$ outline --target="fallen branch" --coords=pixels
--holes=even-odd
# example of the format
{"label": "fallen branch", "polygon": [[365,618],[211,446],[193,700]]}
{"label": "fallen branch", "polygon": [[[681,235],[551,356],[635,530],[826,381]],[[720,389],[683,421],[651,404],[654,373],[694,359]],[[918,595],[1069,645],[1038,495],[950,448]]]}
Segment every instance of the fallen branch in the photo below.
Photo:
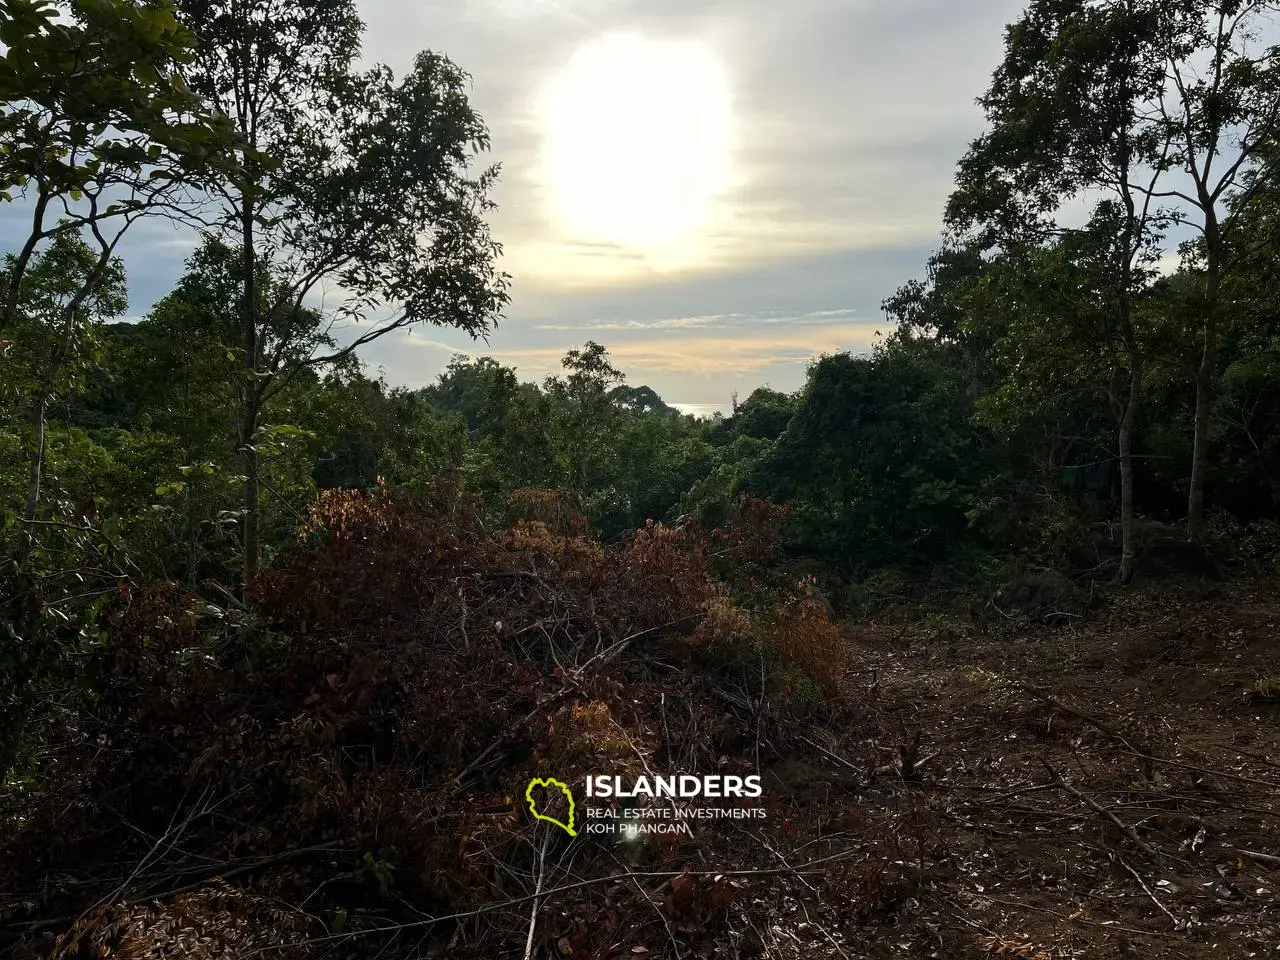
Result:
{"label": "fallen branch", "polygon": [[538,855],[538,869],[525,946],[523,960],[531,960],[533,952],[534,942],[539,906],[539,901],[545,876],[545,855],[550,836],[549,831],[544,837],[543,845]]}
{"label": "fallen branch", "polygon": [[1241,750],[1234,747],[1223,745],[1221,748],[1248,758],[1254,759],[1269,767],[1280,769],[1280,763],[1276,763],[1266,756]]}
{"label": "fallen branch", "polygon": [[454,782],[454,794],[463,789],[469,777],[477,770],[497,751],[512,740],[527,723],[542,712],[561,703],[581,688],[585,682],[588,671],[599,664],[616,657],[636,640],[653,633],[673,627],[688,621],[693,616],[685,616],[661,625],[641,631],[624,638],[592,657],[572,672],[571,682],[558,692],[543,700],[503,734],[496,739],[457,775]]}
{"label": "fallen branch", "polygon": [[[104,906],[129,906],[161,900],[203,888],[215,880],[227,880],[257,870],[317,852],[352,852],[335,841],[296,849],[238,864],[222,864],[219,869],[207,872],[202,879],[174,888],[124,900],[107,902]],[[21,929],[33,932],[71,925],[90,911],[85,911],[80,914],[10,925],[10,929]]]}
{"label": "fallen branch", "polygon": [[1043,701],[1060,710],[1083,721],[1122,743],[1137,755],[1142,756],[1123,735],[1113,728],[1092,716],[1061,702],[1046,692],[1027,683],[1025,688],[1032,696]]}
{"label": "fallen branch", "polygon": [[1130,748],[1133,755],[1151,762],[1189,770],[1200,773],[1223,778],[1252,785],[1265,787],[1271,790],[1280,790],[1280,783],[1252,778],[1241,775],[1175,760],[1161,758],[1148,755]]}
{"label": "fallen branch", "polygon": [[1128,872],[1132,875],[1147,895],[1157,906],[1173,923],[1176,929],[1180,929],[1182,925],[1174,915],[1159,899],[1142,878],[1118,853],[1114,853],[1115,860]]}
{"label": "fallen branch", "polygon": [[992,804],[1015,798],[1016,797],[1028,794],[1059,789],[1059,782],[1053,782],[1029,786],[1002,793],[994,797],[983,800],[982,804]]}
{"label": "fallen branch", "polygon": [[1131,755],[1150,763],[1161,764],[1171,766],[1276,790],[1280,790],[1280,783],[1252,778],[1241,775],[1175,760],[1157,757],[1145,751],[1137,749],[1128,739],[1113,728],[1091,716],[1066,705],[1043,691],[1026,684],[1025,689],[1032,695],[1067,713],[1080,719],[1123,744]]}
{"label": "fallen branch", "polygon": [[1094,799],[1064,780],[1043,758],[1041,762],[1059,787],[1082,801],[1100,815],[1108,819],[1118,827],[1137,846],[1142,850],[1152,856],[1159,856],[1158,852],[1141,838],[1133,827],[1118,818],[1115,814],[1103,807]]}
{"label": "fallen branch", "polygon": [[1112,935],[1120,933],[1170,940],[1182,940],[1182,937],[1161,931],[1145,930],[1119,925],[1111,921],[1103,923],[1085,918],[1082,910],[1072,915],[1068,915],[1030,903],[1006,900],[983,894],[982,899],[997,904],[1017,909],[1027,910],[1054,917],[1063,922],[1088,925]]}
{"label": "fallen branch", "polygon": [[203,879],[128,902],[141,902],[145,900],[158,900],[193,891],[201,888],[214,880],[226,880],[267,867],[272,866],[315,853],[326,852],[351,852],[343,849],[339,842],[334,841],[286,851],[280,854],[261,858],[234,866],[230,869],[222,869],[208,873]]}
{"label": "fallen branch", "polygon": [[923,766],[940,755],[942,751],[940,750],[913,761],[908,765],[905,759],[899,763],[883,765],[875,768],[872,772],[872,777],[896,773],[904,779],[909,779]]}
{"label": "fallen branch", "polygon": [[833,753],[807,737],[800,736],[797,738],[808,744],[816,749],[825,756],[859,774],[864,772],[851,762]]}

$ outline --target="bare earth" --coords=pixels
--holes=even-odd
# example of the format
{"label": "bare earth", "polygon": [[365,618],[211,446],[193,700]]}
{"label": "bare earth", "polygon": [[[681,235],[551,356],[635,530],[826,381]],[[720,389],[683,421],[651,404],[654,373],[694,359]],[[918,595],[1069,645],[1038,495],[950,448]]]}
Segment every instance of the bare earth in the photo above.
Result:
{"label": "bare earth", "polygon": [[[850,628],[857,671],[848,677],[850,706],[806,737],[810,754],[777,765],[772,780],[810,852],[865,849],[815,878],[794,878],[781,901],[763,898],[769,915],[752,921],[767,956],[1113,958],[1266,958],[1280,955],[1280,626],[1280,594],[1269,588],[1251,593],[1193,583],[1147,586],[1068,626],[1029,626],[1012,623]],[[904,748],[912,776],[902,778]]]}

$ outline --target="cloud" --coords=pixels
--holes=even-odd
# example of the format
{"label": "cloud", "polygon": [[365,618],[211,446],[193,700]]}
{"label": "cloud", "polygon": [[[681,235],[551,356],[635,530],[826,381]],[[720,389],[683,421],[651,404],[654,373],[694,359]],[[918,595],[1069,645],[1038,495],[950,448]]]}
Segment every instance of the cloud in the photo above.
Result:
{"label": "cloud", "polygon": [[[849,350],[866,351],[875,341],[875,326],[871,324],[845,324],[824,330],[817,336],[809,329],[738,333],[722,336],[709,335],[657,338],[619,342],[608,346],[614,363],[628,372],[630,381],[638,382],[654,375],[748,375],[779,366],[796,365],[802,368],[819,354]],[[496,358],[525,372],[544,375],[558,371],[564,350],[554,347],[517,349],[496,348],[490,352]]]}
{"label": "cloud", "polygon": [[[455,0],[449,3],[359,0],[367,28],[362,47],[367,62],[384,61],[402,74],[423,46],[447,54],[473,76],[469,96],[492,130],[492,150],[483,160],[503,166],[491,223],[513,281],[511,307],[487,346],[447,327],[391,336],[364,349],[361,356],[395,383],[429,383],[456,351],[509,357],[527,373],[556,371],[564,351],[593,337],[605,343],[634,382],[647,381],[671,402],[722,404],[733,389],[744,395],[764,381],[789,390],[802,383],[808,359],[826,350],[866,346],[878,322],[880,301],[920,272],[937,236],[956,161],[983,126],[976,100],[1000,59],[1003,26],[1019,14],[1024,0],[565,0]],[[615,30],[699,42],[723,62],[733,108],[729,177],[702,226],[676,243],[645,247],[572,236],[561,222],[544,173],[543,95],[556,74],[584,44]],[[121,248],[130,274],[131,312],[142,313],[175,283],[195,239],[159,221],[135,225]],[[0,205],[0,244],[11,250],[22,216],[14,205]]]}
{"label": "cloud", "polygon": [[686,317],[616,320],[591,320],[576,324],[541,323],[534,326],[540,330],[591,332],[621,332],[743,327],[747,326],[780,324],[811,325],[846,321],[858,313],[853,307],[830,310],[820,310],[798,315],[781,311],[749,313],[715,314]]}
{"label": "cloud", "polygon": [[[878,305],[926,261],[928,246],[867,251],[843,251],[782,259],[761,266],[710,274],[661,278],[596,290],[559,290],[517,281],[524,289],[511,313],[485,343],[448,328],[436,328],[406,337],[398,335],[367,347],[363,356],[386,370],[390,381],[418,386],[431,382],[453,352],[491,355],[518,368],[521,378],[535,380],[560,370],[560,357],[589,339],[603,343],[633,384],[646,383],[669,401],[723,405],[734,390],[745,396],[762,383],[790,391],[802,385],[809,360],[826,351],[867,348],[878,329],[889,331]],[[428,338],[441,345],[433,350],[412,347]],[[682,307],[703,308],[695,312],[681,313]]]}
{"label": "cloud", "polygon": [[[576,0],[467,0],[448,7],[366,2],[362,8],[370,27],[366,47],[371,55],[405,63],[417,38],[426,37],[476,75],[473,98],[494,129],[493,158],[504,165],[494,232],[506,244],[508,269],[520,276],[572,287],[606,286],[689,270],[721,269],[806,253],[922,244],[936,232],[955,163],[983,124],[975,101],[1000,57],[1002,25],[1021,10],[1022,0],[861,0],[802,0],[781,4],[771,0],[621,0],[593,4]],[[731,83],[735,113],[734,181],[705,229],[666,250],[573,242],[560,231],[541,167],[542,136],[540,98],[550,80],[581,45],[603,34],[622,29],[705,43],[724,61]]]}

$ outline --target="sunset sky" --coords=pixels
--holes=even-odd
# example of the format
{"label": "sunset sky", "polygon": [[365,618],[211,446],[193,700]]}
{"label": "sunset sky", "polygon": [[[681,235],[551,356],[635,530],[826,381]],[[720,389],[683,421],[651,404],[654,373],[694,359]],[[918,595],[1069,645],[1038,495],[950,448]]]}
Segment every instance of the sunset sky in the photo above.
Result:
{"label": "sunset sky", "polygon": [[[649,383],[670,403],[722,408],[762,383],[790,391],[801,385],[808,360],[825,351],[866,348],[885,326],[878,304],[920,270],[939,237],[941,212],[957,161],[983,124],[974,100],[985,88],[1001,53],[1003,26],[1021,11],[1022,0],[467,0],[426,2],[363,0],[365,58],[403,71],[423,47],[446,53],[474,77],[473,102],[492,129],[492,159],[503,166],[493,226],[514,284],[506,317],[487,345],[439,328],[394,335],[365,350],[364,358],[394,384],[429,384],[454,352],[490,353],[532,380],[555,371],[565,350],[592,338],[606,345],[633,384]],[[131,314],[142,315],[176,280],[195,239],[159,221],[135,226],[123,249],[130,276]]]}

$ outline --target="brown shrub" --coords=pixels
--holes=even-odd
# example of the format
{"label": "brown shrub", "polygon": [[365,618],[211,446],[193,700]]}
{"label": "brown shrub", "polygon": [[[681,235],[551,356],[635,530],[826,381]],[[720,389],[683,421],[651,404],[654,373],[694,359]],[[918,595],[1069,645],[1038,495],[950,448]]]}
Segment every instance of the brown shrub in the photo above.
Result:
{"label": "brown shrub", "polygon": [[[661,754],[657,741],[673,732],[697,742],[673,754],[701,764],[716,763],[736,720],[690,676],[656,675],[640,654],[649,644],[663,653],[690,648],[664,642],[682,632],[702,647],[754,643],[755,629],[708,572],[709,539],[694,528],[648,523],[621,549],[604,550],[556,494],[524,490],[513,500],[526,513],[497,535],[485,531],[466,500],[445,488],[420,501],[379,492],[328,491],[316,499],[294,547],[248,591],[254,616],[215,622],[173,584],[124,585],[103,616],[107,641],[93,680],[99,688],[76,720],[79,746],[60,749],[55,766],[73,771],[58,790],[30,801],[16,835],[0,843],[0,875],[13,876],[14,889],[48,889],[44,878],[74,870],[91,881],[39,896],[49,916],[74,916],[101,898],[138,899],[212,876],[225,864],[281,862],[251,879],[276,895],[336,908],[356,885],[383,910],[441,902],[462,911],[502,896],[503,877],[528,866],[530,823],[517,802],[531,776],[567,778],[605,771],[628,776]],[[179,930],[219,929],[224,917],[258,916],[248,902],[213,898],[94,915],[112,928],[77,928],[70,940],[92,949],[130,937],[142,956]],[[808,671],[824,663],[806,606],[780,616],[779,650]],[[361,877],[367,856],[396,884],[394,900],[365,880],[345,880],[346,892],[324,885],[331,876]],[[146,865],[118,892],[122,865]],[[263,937],[286,929],[263,914]],[[158,858],[147,859],[157,837],[169,837]]]}
{"label": "brown shrub", "polygon": [[779,611],[774,625],[773,640],[782,663],[799,670],[817,685],[825,697],[833,698],[839,695],[840,684],[849,659],[849,647],[838,627],[829,619],[825,604],[804,590],[806,584],[802,581],[800,594],[786,601]]}
{"label": "brown shrub", "polygon": [[562,492],[529,487],[523,487],[511,492],[508,500],[511,513],[516,518],[540,522],[559,535],[570,538],[586,537],[589,533],[589,525],[586,517],[580,510],[568,503],[569,497]]}
{"label": "brown shrub", "polygon": [[790,513],[789,507],[758,498],[750,494],[742,494],[733,513],[723,526],[712,532],[712,538],[716,545],[717,553],[725,559],[725,566],[732,568],[735,564],[764,562],[774,558],[781,543],[780,525]]}
{"label": "brown shrub", "polygon": [[718,592],[705,601],[703,608],[703,618],[689,638],[690,642],[700,647],[749,649],[756,644],[756,630],[752,619],[744,612],[724,593]]}

